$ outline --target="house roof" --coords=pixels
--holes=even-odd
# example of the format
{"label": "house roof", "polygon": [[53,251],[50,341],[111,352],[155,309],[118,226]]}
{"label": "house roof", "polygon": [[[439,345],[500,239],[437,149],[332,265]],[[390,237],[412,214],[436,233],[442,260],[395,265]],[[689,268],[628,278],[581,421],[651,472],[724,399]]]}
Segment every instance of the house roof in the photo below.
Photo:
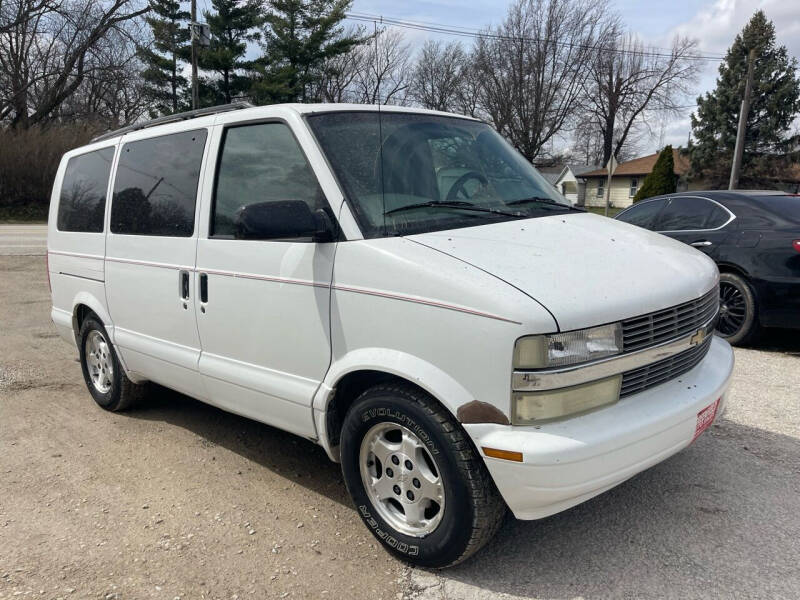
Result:
{"label": "house roof", "polygon": [[[556,186],[565,176],[570,171],[575,178],[584,176],[581,174],[598,169],[600,165],[584,165],[577,163],[569,163],[564,166],[551,183]],[[549,175],[543,174],[546,179],[550,180]]]}
{"label": "house roof", "polygon": [[[657,160],[659,153],[655,153],[650,155],[620,163],[615,171],[613,176],[643,176],[649,174],[652,170]],[[689,169],[689,159],[678,150],[673,148],[674,172],[677,175],[685,175]],[[581,174],[582,177],[607,177],[607,170],[603,168]]]}
{"label": "house roof", "polygon": [[600,165],[584,165],[575,163],[565,165],[572,172],[574,176],[582,176],[586,173],[594,171],[600,168]]}
{"label": "house roof", "polygon": [[538,167],[537,169],[539,172],[551,185],[555,185],[559,178],[565,167],[562,165],[556,165],[558,166],[542,167]]}

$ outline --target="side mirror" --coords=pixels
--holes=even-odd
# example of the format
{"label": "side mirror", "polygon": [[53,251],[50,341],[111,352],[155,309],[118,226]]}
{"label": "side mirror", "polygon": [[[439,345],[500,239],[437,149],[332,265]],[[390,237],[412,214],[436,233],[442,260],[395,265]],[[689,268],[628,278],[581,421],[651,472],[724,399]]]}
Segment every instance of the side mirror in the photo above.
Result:
{"label": "side mirror", "polygon": [[311,237],[317,242],[328,242],[334,240],[334,227],[325,210],[318,210],[314,214],[304,201],[294,200],[254,203],[241,208],[236,213],[234,222],[236,238],[253,240],[286,239],[305,237]]}

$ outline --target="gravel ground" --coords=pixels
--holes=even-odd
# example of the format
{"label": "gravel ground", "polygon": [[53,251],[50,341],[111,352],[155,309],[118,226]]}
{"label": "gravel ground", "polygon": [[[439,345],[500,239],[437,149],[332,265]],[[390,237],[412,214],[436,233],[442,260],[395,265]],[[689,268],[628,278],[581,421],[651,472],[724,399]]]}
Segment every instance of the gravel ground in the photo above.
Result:
{"label": "gravel ground", "polygon": [[307,598],[629,598],[799,598],[800,587],[800,336],[788,332],[772,335],[761,348],[736,350],[736,377],[727,415],[689,449],[594,500],[543,521],[523,522],[508,518],[498,536],[475,558],[445,573],[408,569],[377,546],[352,509],[337,466],[328,461],[322,450],[307,441],[161,389],[138,410],[117,416],[97,409],[84,387],[74,349],[56,337],[49,319],[49,301],[43,257],[0,257],[0,564],[0,598],[182,599]]}

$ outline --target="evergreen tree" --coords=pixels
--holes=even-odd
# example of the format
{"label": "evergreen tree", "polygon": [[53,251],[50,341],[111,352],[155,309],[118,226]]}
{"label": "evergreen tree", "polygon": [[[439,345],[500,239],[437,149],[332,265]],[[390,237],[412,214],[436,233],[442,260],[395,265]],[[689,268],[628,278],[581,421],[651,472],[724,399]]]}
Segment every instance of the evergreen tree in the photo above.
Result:
{"label": "evergreen tree", "polygon": [[660,153],[652,170],[645,178],[642,185],[634,197],[634,203],[646,198],[676,192],[677,182],[677,177],[674,172],[674,159],[672,145],[667,145]]}
{"label": "evergreen tree", "polygon": [[786,151],[788,140],[787,135],[800,108],[800,82],[796,72],[798,60],[789,57],[785,46],[776,47],[774,25],[766,16],[760,9],[736,37],[720,67],[715,90],[697,98],[697,109],[690,120],[694,139],[690,147],[693,173],[708,177],[714,186],[727,182],[734,150],[739,116],[746,78],[749,49],[756,50],[751,103],[747,120],[742,168],[742,179],[756,182],[765,165],[765,156]]}
{"label": "evergreen tree", "polygon": [[234,97],[247,90],[250,85],[250,79],[240,74],[241,70],[249,68],[251,62],[244,60],[248,42],[260,40],[260,33],[254,29],[262,23],[261,0],[212,0],[213,12],[205,11],[204,16],[210,28],[211,38],[211,46],[200,53],[199,64],[203,69],[217,73],[220,79],[206,82],[214,91],[219,103],[230,103]]}
{"label": "evergreen tree", "polygon": [[151,12],[144,19],[152,30],[153,40],[152,47],[141,49],[139,53],[145,67],[142,73],[145,93],[152,102],[152,113],[167,114],[178,112],[186,107],[184,100],[187,81],[181,74],[182,64],[190,54],[188,23],[190,14],[182,9],[181,2],[174,0],[149,0]]}
{"label": "evergreen tree", "polygon": [[348,52],[353,46],[362,43],[364,39],[345,34],[341,24],[352,0],[270,0],[270,8],[265,17],[266,27],[263,46],[265,54],[256,66],[260,76],[253,85],[252,92],[255,100],[260,103],[277,102],[302,102],[308,100],[311,86],[318,75],[325,61]]}

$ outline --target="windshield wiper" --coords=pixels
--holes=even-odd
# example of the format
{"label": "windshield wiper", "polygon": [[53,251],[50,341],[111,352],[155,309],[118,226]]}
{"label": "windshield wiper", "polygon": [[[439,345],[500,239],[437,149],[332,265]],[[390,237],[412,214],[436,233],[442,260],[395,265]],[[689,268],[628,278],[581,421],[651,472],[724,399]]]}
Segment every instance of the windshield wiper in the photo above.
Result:
{"label": "windshield wiper", "polygon": [[505,202],[506,205],[512,206],[531,203],[545,204],[559,207],[568,210],[573,210],[581,212],[585,212],[585,209],[561,203],[550,198],[538,196],[532,196],[530,197],[524,198],[512,201]]}
{"label": "windshield wiper", "polygon": [[460,201],[428,201],[407,205],[389,210],[384,213],[386,215],[419,208],[432,207],[436,207],[449,208],[467,211],[486,213],[519,218],[527,218],[527,216],[522,214],[509,212],[485,207],[476,206],[468,202]]}

